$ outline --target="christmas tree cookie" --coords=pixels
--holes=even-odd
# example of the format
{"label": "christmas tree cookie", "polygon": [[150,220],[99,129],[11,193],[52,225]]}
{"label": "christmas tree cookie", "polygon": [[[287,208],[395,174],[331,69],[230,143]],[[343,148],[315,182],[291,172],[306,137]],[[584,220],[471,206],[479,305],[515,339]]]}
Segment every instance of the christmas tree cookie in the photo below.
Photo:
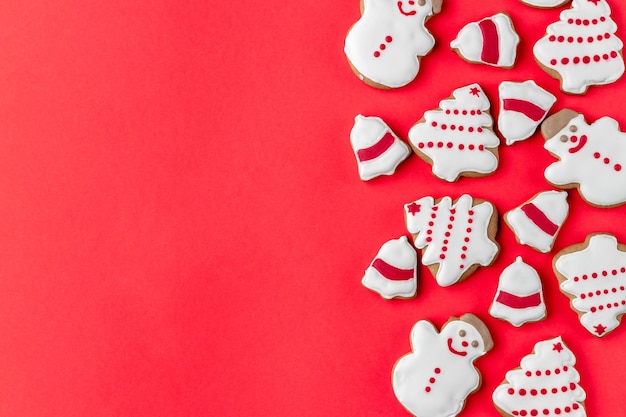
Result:
{"label": "christmas tree cookie", "polygon": [[611,84],[621,77],[625,69],[622,53],[623,43],[615,34],[617,26],[611,18],[611,10],[606,0],[573,0],[571,9],[563,11],[560,16],[560,21],[549,25],[544,36],[535,45],[533,49],[535,59],[547,73],[561,80],[561,91],[572,94],[584,94],[589,86]]}
{"label": "christmas tree cookie", "polygon": [[534,347],[533,353],[524,357],[520,363],[520,367],[507,372],[505,381],[496,388],[492,396],[495,407],[504,417],[526,417],[549,416],[586,417],[584,403],[587,395],[580,385],[580,375],[575,368],[576,358],[560,337],[539,342]]}
{"label": "christmas tree cookie", "polygon": [[498,165],[498,147],[500,142],[492,129],[493,121],[489,112],[491,104],[479,84],[472,84],[455,90],[452,97],[441,101],[438,109],[427,111],[421,120],[416,123],[409,131],[409,139],[411,146],[418,156],[432,165],[432,172],[437,177],[450,182],[456,181],[460,176],[476,177],[483,176],[493,173]]}
{"label": "christmas tree cookie", "polygon": [[599,337],[605,336],[612,331],[620,324],[622,317],[626,311],[626,245],[619,244],[613,235],[602,233],[590,234],[584,243],[570,246],[558,253],[553,260],[553,268],[560,283],[560,290],[570,298],[572,308],[578,313],[581,324],[593,335]]}
{"label": "christmas tree cookie", "polygon": [[369,85],[379,88],[399,88],[411,82],[419,72],[421,57],[429,53],[436,42],[424,24],[432,16],[440,12],[442,0],[391,1],[387,0],[361,0],[362,17],[350,28],[346,38],[344,51],[351,67],[358,77]]}
{"label": "christmas tree cookie", "polygon": [[365,287],[380,294],[384,299],[401,298],[411,298],[415,296],[417,288],[417,254],[407,237],[403,236],[396,240],[391,240],[383,244],[375,258],[365,272],[362,283]]}
{"label": "christmas tree cookie", "polygon": [[494,238],[497,232],[497,212],[493,204],[484,200],[474,199],[468,195],[464,195],[454,201],[449,197],[435,200],[431,197],[425,197],[405,205],[405,219],[408,231],[413,235],[415,247],[422,250],[422,264],[428,267],[435,277],[440,286],[450,286],[469,276],[480,266],[489,266],[495,259],[500,250]]}
{"label": "christmas tree cookie", "polygon": [[568,109],[564,109],[546,119],[540,128],[546,141],[543,147],[560,160],[546,167],[544,174],[547,181],[554,186],[562,189],[577,188],[584,200],[596,207],[612,207],[626,203],[626,133],[620,132],[617,121],[608,117],[604,117],[591,124],[587,123],[583,115]]}

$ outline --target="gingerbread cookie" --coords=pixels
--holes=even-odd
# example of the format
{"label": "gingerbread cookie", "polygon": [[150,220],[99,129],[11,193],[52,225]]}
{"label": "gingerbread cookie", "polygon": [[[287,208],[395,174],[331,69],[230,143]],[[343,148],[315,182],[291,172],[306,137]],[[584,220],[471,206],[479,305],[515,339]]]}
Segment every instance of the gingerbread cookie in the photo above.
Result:
{"label": "gingerbread cookie", "polygon": [[570,246],[564,249],[556,255],[553,261],[553,268],[560,283],[560,290],[570,298],[572,308],[578,313],[581,324],[595,336],[602,337],[614,330],[620,323],[623,315],[626,311],[626,245],[618,244],[617,240],[612,234],[596,233],[588,236],[584,243]]}
{"label": "gingerbread cookie", "polygon": [[555,240],[561,228],[569,213],[569,205],[567,201],[567,192],[563,191],[546,191],[538,194],[526,202],[514,209],[506,213],[504,217],[506,223],[513,231],[518,242],[529,246],[543,253],[548,253],[552,248]]}
{"label": "gingerbread cookie", "polygon": [[525,323],[543,320],[546,316],[546,307],[544,301],[541,280],[536,270],[532,267],[524,262],[521,257],[517,257],[514,263],[505,268],[501,274],[499,280],[498,288],[493,302],[490,308],[490,315],[496,318],[506,320],[514,326],[518,327]]}
{"label": "gingerbread cookie", "polygon": [[564,109],[544,121],[541,128],[545,141],[544,148],[560,160],[547,167],[544,173],[546,180],[556,187],[564,189],[577,188],[584,200],[595,207],[612,207],[626,203],[626,142],[626,133],[620,132],[618,122],[608,117],[603,117],[590,125],[586,123],[584,116],[568,109]]}
{"label": "gingerbread cookie", "polygon": [[376,256],[370,265],[366,270],[362,282],[365,287],[380,294],[384,299],[401,298],[411,298],[415,296],[417,288],[417,254],[407,237],[403,236],[396,240],[391,240],[383,244]]}
{"label": "gingerbread cookie", "polygon": [[420,66],[420,58],[428,54],[435,44],[435,40],[425,26],[425,22],[432,16],[440,12],[442,0],[391,1],[387,0],[361,0],[361,18],[350,29],[346,38],[344,51],[353,70],[368,85],[379,88],[399,88],[409,83],[417,76]]}
{"label": "gingerbread cookie", "polygon": [[551,108],[556,101],[556,97],[539,86],[532,79],[524,82],[516,82],[504,81],[499,86],[499,90],[500,112],[498,118],[498,129],[502,135],[506,140],[506,145],[511,145],[516,142],[524,140],[532,136]]}
{"label": "gingerbread cookie", "polygon": [[372,179],[381,175],[392,175],[395,171],[398,165],[410,155],[411,151],[409,147],[402,141],[398,137],[387,125],[383,120],[377,117],[368,117],[358,114],[355,119],[355,122],[350,134],[350,139],[357,163],[360,178],[365,181]]}
{"label": "gingerbread cookie", "polygon": [[586,417],[584,402],[586,398],[586,393],[580,385],[580,375],[575,368],[576,358],[560,337],[539,342],[535,344],[533,353],[524,357],[520,363],[520,367],[506,373],[506,378],[495,390],[492,397],[495,406],[502,416],[509,417],[553,416]]}
{"label": "gingerbread cookie", "polygon": [[589,86],[610,84],[616,81],[623,75],[625,67],[622,53],[623,43],[615,34],[617,27],[615,23],[611,18],[611,10],[606,0],[573,0],[571,9],[563,11],[560,15],[560,21],[552,24],[547,27],[545,35],[534,45],[533,52],[536,60],[542,68],[550,75],[560,80],[562,91],[572,94],[585,94]]}
{"label": "gingerbread cookie", "polygon": [[498,14],[488,17],[477,22],[472,22],[463,27],[459,32],[456,38],[450,44],[451,48],[462,58],[471,63],[479,63],[504,68],[512,68],[515,62],[517,53],[517,49],[520,39],[516,32],[509,16],[503,12]]}
{"label": "gingerbread cookie", "polygon": [[565,4],[571,0],[521,0],[522,3],[532,7],[543,9],[549,8],[553,8],[561,6]]}
{"label": "gingerbread cookie", "polygon": [[404,206],[407,229],[413,235],[415,247],[422,250],[422,264],[428,267],[435,277],[440,286],[450,286],[469,276],[480,266],[487,266],[493,263],[500,249],[495,239],[497,231],[497,212],[493,204],[484,200],[474,199],[468,195],[464,195],[453,201],[449,196],[436,200],[431,197],[424,197]]}
{"label": "gingerbread cookie", "polygon": [[482,89],[478,84],[472,84],[455,90],[452,97],[439,102],[439,109],[427,111],[421,120],[416,123],[409,131],[409,137],[410,145],[419,157],[432,165],[432,171],[435,176],[450,182],[456,181],[460,176],[476,177],[483,176],[493,173],[498,166],[498,147],[500,142],[492,129],[493,121],[489,113],[490,103]]}
{"label": "gingerbread cookie", "polygon": [[462,411],[467,397],[481,386],[481,376],[473,362],[493,348],[493,342],[489,331],[481,320],[472,314],[465,314],[459,318],[452,317],[442,328],[440,333],[429,321],[421,320],[414,325],[410,336],[412,352],[400,358],[393,368],[392,377],[393,390],[400,403],[412,414],[417,417],[454,417]]}

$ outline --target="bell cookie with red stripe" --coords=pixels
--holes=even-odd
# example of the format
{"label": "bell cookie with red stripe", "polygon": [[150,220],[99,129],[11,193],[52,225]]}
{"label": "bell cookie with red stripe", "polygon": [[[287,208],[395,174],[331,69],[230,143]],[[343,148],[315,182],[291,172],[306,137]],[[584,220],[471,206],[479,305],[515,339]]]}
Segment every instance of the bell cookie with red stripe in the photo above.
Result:
{"label": "bell cookie with red stripe", "polygon": [[365,287],[380,294],[384,299],[400,298],[404,299],[408,298],[412,298],[416,295],[417,285],[417,253],[405,235],[402,237],[396,240],[391,240],[382,245],[375,258],[365,272],[362,283]]}
{"label": "bell cookie with red stripe", "polygon": [[458,318],[453,316],[443,326],[440,331],[428,320],[420,320],[413,326],[410,337],[412,351],[399,359],[394,366],[392,373],[392,385],[395,396],[405,409],[416,417],[455,417],[463,410],[467,397],[480,388],[482,381],[481,375],[473,362],[493,349],[493,340],[487,326],[475,315],[468,313]]}
{"label": "bell cookie with red stripe", "polygon": [[370,86],[384,89],[397,88],[407,85],[418,75],[421,58],[429,53],[435,45],[435,40],[425,25],[430,18],[441,11],[442,0],[395,1],[391,0],[361,0],[361,17],[350,29],[346,37],[344,51],[351,68],[360,79]]}
{"label": "bell cookie with red stripe", "polygon": [[506,224],[512,229],[515,234],[517,241],[521,244],[527,245],[543,253],[547,253],[551,251],[555,240],[559,232],[569,213],[569,205],[567,201],[567,191],[546,191],[539,193],[532,198],[521,205],[507,212],[504,217]]}
{"label": "bell cookie with red stripe", "polygon": [[605,85],[615,82],[623,75],[625,68],[622,52],[623,46],[622,40],[616,36],[617,26],[615,22],[611,17],[611,9],[606,0],[573,0],[571,8],[561,12],[559,21],[551,24],[547,27],[545,35],[534,45],[533,52],[535,59],[542,69],[555,78],[560,79],[561,91],[571,94],[585,94],[589,87],[595,85]]}
{"label": "bell cookie with red stripe", "polygon": [[498,118],[498,129],[508,145],[527,139],[533,135],[556,101],[556,97],[539,86],[532,80],[521,82],[516,82],[504,81],[499,86],[499,92],[500,112]]}
{"label": "bell cookie with red stripe", "polygon": [[516,58],[517,50],[520,39],[516,32],[509,16],[505,13],[498,13],[498,14],[488,17],[477,22],[472,22],[463,27],[459,32],[456,38],[450,44],[451,48],[463,59],[471,63],[477,63],[504,68],[513,68]]}
{"label": "bell cookie with red stripe", "polygon": [[539,321],[546,317],[546,308],[543,295],[541,280],[536,270],[532,267],[524,262],[521,257],[517,257],[516,261],[503,270],[500,276],[497,291],[489,311],[491,316],[508,321],[514,326],[518,327],[525,323]]}
{"label": "bell cookie with red stripe", "polygon": [[587,123],[583,115],[568,109],[563,109],[545,120],[540,128],[546,141],[543,147],[559,160],[548,166],[544,172],[545,179],[554,186],[563,189],[577,188],[583,199],[593,206],[600,207],[613,207],[626,203],[626,133],[620,131],[617,121],[609,117],[604,117],[591,124]]}
{"label": "bell cookie with red stripe", "polygon": [[492,397],[495,407],[502,416],[509,417],[586,417],[585,405],[586,393],[580,385],[580,375],[575,367],[576,363],[576,357],[559,336],[555,338],[536,343],[533,352],[520,360],[520,367],[507,372],[505,379],[493,392]]}
{"label": "bell cookie with red stripe", "polygon": [[570,246],[564,249],[555,256],[553,262],[553,269],[560,283],[560,290],[570,298],[572,308],[578,313],[581,324],[591,333],[595,336],[602,337],[610,333],[620,324],[622,317],[626,311],[626,245],[619,243],[614,235],[606,233],[596,233],[588,235],[584,243]]}
{"label": "bell cookie with red stripe", "polygon": [[521,0],[522,3],[529,6],[542,9],[553,8],[561,6],[565,4],[571,0]]}
{"label": "bell cookie with red stripe", "polygon": [[350,140],[356,157],[360,179],[366,181],[382,175],[392,175],[395,171],[398,165],[410,155],[411,151],[409,147],[395,135],[383,120],[377,117],[368,117],[357,114],[350,136]]}
{"label": "bell cookie with red stripe", "polygon": [[463,176],[470,177],[478,177],[491,174],[497,169],[499,160],[498,148],[500,141],[492,129],[493,121],[489,112],[491,104],[479,84],[472,84],[467,86],[456,89],[451,97],[439,102],[439,108],[425,112],[423,118],[416,123],[410,130],[408,135],[410,144],[417,155],[432,166],[433,175],[446,181],[453,182]]}
{"label": "bell cookie with red stripe", "polygon": [[443,287],[452,285],[471,275],[480,266],[488,266],[493,263],[500,250],[495,238],[497,232],[498,216],[494,205],[487,201],[473,198],[468,195],[464,195],[456,200],[446,197],[436,200],[431,197],[424,197],[404,206],[407,229],[414,239],[415,247],[422,250],[421,263],[428,267],[435,277],[438,284]]}

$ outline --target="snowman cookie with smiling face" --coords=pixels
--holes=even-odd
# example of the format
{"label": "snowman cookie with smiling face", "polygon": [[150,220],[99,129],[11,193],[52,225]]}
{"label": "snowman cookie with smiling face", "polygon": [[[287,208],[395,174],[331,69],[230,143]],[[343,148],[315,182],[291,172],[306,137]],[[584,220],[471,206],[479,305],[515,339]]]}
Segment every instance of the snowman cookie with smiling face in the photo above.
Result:
{"label": "snowman cookie with smiling face", "polygon": [[411,332],[411,340],[412,352],[399,359],[393,370],[392,381],[394,393],[402,405],[411,413],[417,417],[452,417],[458,415],[464,407],[467,396],[478,389],[481,383],[481,377],[473,362],[493,348],[492,338],[485,324],[473,314],[465,314],[459,318],[451,317],[439,333],[430,321],[422,320],[416,323]]}
{"label": "snowman cookie with smiling face", "polygon": [[442,0],[361,0],[362,16],[352,27],[347,34],[344,51],[352,68],[359,78],[371,86],[385,89],[402,87],[411,82],[419,73],[420,57],[428,54],[436,42],[425,26],[426,19],[440,12]]}

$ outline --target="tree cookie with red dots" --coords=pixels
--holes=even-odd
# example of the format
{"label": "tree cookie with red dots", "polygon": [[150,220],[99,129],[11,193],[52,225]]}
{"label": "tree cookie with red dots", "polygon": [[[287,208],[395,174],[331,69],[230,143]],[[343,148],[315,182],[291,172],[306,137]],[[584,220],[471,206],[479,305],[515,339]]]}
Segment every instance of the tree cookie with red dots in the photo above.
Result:
{"label": "tree cookie with red dots", "polygon": [[560,13],[560,21],[552,24],[547,27],[545,35],[534,45],[533,52],[536,60],[542,69],[561,82],[561,90],[566,93],[573,94],[585,94],[589,86],[610,84],[616,81],[623,75],[625,68],[622,52],[623,43],[615,34],[617,27],[616,23],[612,20],[610,7],[606,0],[573,0],[571,8]]}
{"label": "tree cookie with red dots", "polygon": [[564,109],[549,117],[542,125],[541,130],[546,141],[543,147],[559,159],[544,170],[545,179],[554,186],[562,189],[577,188],[584,200],[595,207],[612,207],[626,203],[626,142],[626,134],[620,131],[617,121],[609,117],[604,117],[591,124],[587,124],[583,115],[568,109]]}
{"label": "tree cookie with red dots", "polygon": [[576,358],[560,337],[536,343],[533,352],[521,359],[520,367],[506,373],[506,378],[495,390],[492,397],[495,406],[502,416],[511,417],[561,416],[576,417],[586,417],[584,402],[586,398],[586,393],[580,385],[580,375],[575,368]]}
{"label": "tree cookie with red dots", "polygon": [[578,313],[581,324],[594,336],[601,337],[611,332],[620,324],[622,317],[626,311],[626,245],[620,244],[613,235],[604,233],[596,233],[588,235],[584,243],[573,245],[564,249],[556,255],[553,261],[553,268],[560,283],[560,290],[570,298],[572,308]]}
{"label": "tree cookie with red dots", "polygon": [[440,333],[428,320],[421,320],[414,325],[410,336],[412,352],[400,358],[393,368],[392,377],[393,390],[400,403],[412,414],[417,417],[453,417],[458,415],[465,406],[466,398],[472,393],[478,390],[481,384],[481,376],[473,362],[493,348],[493,341],[488,329],[480,319],[472,314],[464,314],[460,318],[452,317],[442,328]]}
{"label": "tree cookie with red dots", "polygon": [[443,287],[452,285],[471,275],[480,266],[488,266],[492,264],[500,250],[495,238],[497,232],[498,222],[497,210],[493,204],[485,200],[475,199],[468,195],[464,195],[453,201],[449,196],[435,200],[431,197],[424,197],[404,206],[407,229],[413,237],[415,247],[422,250],[421,262],[433,273],[438,284]]}
{"label": "tree cookie with red dots", "polygon": [[419,72],[421,58],[429,53],[434,46],[435,40],[425,26],[426,21],[441,10],[442,0],[405,0],[401,1],[385,0],[361,0],[361,17],[350,29],[346,38],[344,50],[351,67],[360,79],[370,86],[386,89],[402,87],[411,82]]}
{"label": "tree cookie with red dots", "polygon": [[456,89],[451,97],[440,102],[438,109],[426,111],[422,118],[410,130],[408,135],[411,146],[417,155],[432,166],[433,175],[446,181],[453,182],[462,176],[471,177],[478,177],[488,175],[494,172],[498,166],[498,148],[500,141],[492,129],[493,121],[489,112],[491,104],[479,84],[473,84]]}

